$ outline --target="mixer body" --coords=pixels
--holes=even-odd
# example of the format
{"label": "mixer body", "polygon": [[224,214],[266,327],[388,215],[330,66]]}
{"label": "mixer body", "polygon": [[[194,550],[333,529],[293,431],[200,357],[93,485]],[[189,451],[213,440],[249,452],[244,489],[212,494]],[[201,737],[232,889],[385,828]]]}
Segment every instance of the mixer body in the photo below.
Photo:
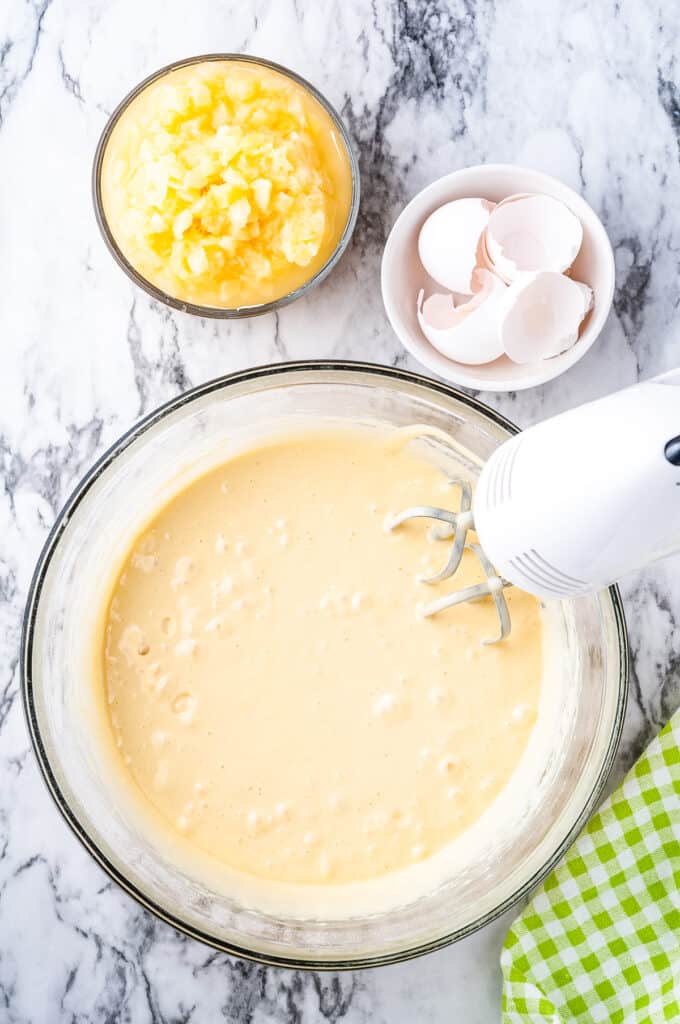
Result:
{"label": "mixer body", "polygon": [[500,576],[529,592],[546,599],[573,597],[610,584],[631,571],[680,549],[680,371],[674,371],[537,424],[501,445],[484,466],[475,492],[473,508],[475,526],[482,548]]}

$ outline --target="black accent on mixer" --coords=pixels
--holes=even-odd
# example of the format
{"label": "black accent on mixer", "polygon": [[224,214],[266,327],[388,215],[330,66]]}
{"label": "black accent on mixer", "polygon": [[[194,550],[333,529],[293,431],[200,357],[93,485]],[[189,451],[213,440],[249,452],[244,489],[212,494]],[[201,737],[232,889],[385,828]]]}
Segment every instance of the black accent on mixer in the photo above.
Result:
{"label": "black accent on mixer", "polygon": [[667,442],[664,452],[666,459],[673,465],[680,468],[680,435]]}

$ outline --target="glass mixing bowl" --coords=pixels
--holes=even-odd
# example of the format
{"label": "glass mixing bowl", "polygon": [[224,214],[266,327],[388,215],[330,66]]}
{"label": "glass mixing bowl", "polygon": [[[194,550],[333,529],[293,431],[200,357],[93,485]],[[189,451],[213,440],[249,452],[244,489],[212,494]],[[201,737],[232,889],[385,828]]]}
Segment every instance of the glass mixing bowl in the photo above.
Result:
{"label": "glass mixing bowl", "polygon": [[[96,220],[105,243],[114,259],[131,280],[153,298],[181,311],[207,318],[234,319],[263,314],[280,308],[299,298],[324,280],[337,264],[348,246],[356,224],[360,199],[360,175],[358,162],[350,137],[340,116],[323,94],[304,78],[284,66],[251,55],[234,53],[213,53],[186,58],[172,63],[151,74],[128,93],[112,113],[100,137],[94,157],[92,173],[92,196]],[[168,293],[145,277],[128,259],[119,245],[106,214],[102,188],[102,174],[108,144],[120,120],[137,98],[153,83],[182,68],[218,61],[257,66],[282,74],[306,90],[329,116],[347,156],[351,177],[351,201],[346,223],[335,247],[326,262],[301,285],[288,293],[268,302],[240,307],[223,307],[193,303]]]}
{"label": "glass mixing bowl", "polygon": [[321,968],[347,968],[399,961],[440,947],[473,932],[512,906],[548,873],[588,818],[600,796],[617,748],[626,701],[628,666],[625,624],[618,591],[614,588],[560,606],[567,627],[565,657],[569,673],[564,712],[537,785],[517,812],[517,827],[500,829],[493,845],[456,877],[421,899],[387,912],[339,920],[309,920],[265,914],[239,905],[171,859],[152,840],[126,805],[86,723],[94,683],[82,655],[101,593],[103,569],[122,554],[153,508],[177,488],[184,470],[193,473],[226,457],[233,446],[290,421],[298,425],[329,417],[351,423],[376,422],[396,426],[423,424],[442,429],[482,462],[515,428],[491,409],[450,387],[402,371],[361,364],[310,362],[258,368],[210,382],[174,399],[135,425],[99,460],[75,490],[57,520],[39,560],[27,603],[22,652],[23,692],[28,723],[41,769],[56,803],[77,836],[110,876],[147,908],[186,933],[222,950],[274,964]]}

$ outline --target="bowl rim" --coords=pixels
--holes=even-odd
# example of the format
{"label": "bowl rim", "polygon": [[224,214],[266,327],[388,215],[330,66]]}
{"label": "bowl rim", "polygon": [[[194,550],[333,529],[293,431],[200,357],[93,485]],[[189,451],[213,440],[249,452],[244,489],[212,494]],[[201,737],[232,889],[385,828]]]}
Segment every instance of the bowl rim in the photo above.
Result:
{"label": "bowl rim", "polygon": [[41,774],[55,805],[72,832],[108,876],[141,906],[182,933],[222,952],[266,965],[307,970],[354,970],[403,962],[439,949],[468,936],[495,920],[516,904],[549,874],[584,826],[602,794],[615,759],[622,732],[629,685],[630,666],[627,629],[621,597],[617,586],[608,587],[617,639],[620,669],[614,717],[601,767],[590,793],[574,823],[559,845],[534,874],[500,904],[467,924],[428,942],[386,954],[366,955],[329,960],[265,953],[222,940],[190,924],[161,906],[140,890],[102,852],[70,806],[54,774],[41,735],[34,694],[32,659],[36,618],[46,574],[73,513],[103,472],[131,445],[165,417],[204,396],[263,378],[274,378],[309,371],[328,372],[342,376],[356,373],[425,387],[462,403],[514,434],[521,432],[517,426],[481,401],[449,385],[406,370],[357,361],[339,360],[303,360],[263,365],[221,376],[183,392],[158,407],[132,425],[98,458],[75,486],[58,514],[41,551],[30,584],[23,618],[20,648],[20,686],[26,723]]}
{"label": "bowl rim", "polygon": [[[118,265],[136,285],[153,298],[179,311],[206,318],[221,319],[239,319],[260,315],[280,309],[299,298],[326,278],[345,252],[356,226],[360,202],[360,174],[358,158],[348,131],[338,112],[323,94],[303,76],[285,66],[255,55],[230,52],[216,52],[179,59],[163,66],[146,77],[129,91],[111,113],[98,140],[94,155],[91,176],[91,194],[97,225],[108,250]],[[351,194],[350,207],[344,228],[335,248],[321,268],[299,287],[275,300],[252,306],[230,307],[205,306],[176,298],[154,284],[141,274],[126,257],[118,245],[105,213],[101,185],[102,170],[107,147],[116,125],[129,106],[149,85],[178,69],[198,64],[218,61],[247,63],[261,66],[287,77],[309,92],[330,117],[343,142],[349,160],[351,179]]]}
{"label": "bowl rim", "polygon": [[[610,315],[614,297],[616,270],[613,247],[601,219],[585,197],[559,178],[535,168],[513,163],[489,163],[461,167],[435,179],[417,192],[401,210],[390,229],[381,260],[381,291],[386,315],[395,334],[406,350],[420,363],[449,382],[476,390],[499,393],[525,390],[545,384],[557,378],[570,369],[584,357],[599,337]],[[466,176],[477,176],[482,191],[484,180],[500,174],[528,176],[544,183],[546,194],[566,195],[580,208],[587,211],[588,229],[593,233],[595,245],[606,263],[608,283],[605,298],[591,314],[583,334],[572,348],[556,357],[535,362],[537,369],[527,379],[513,380],[508,377],[495,381],[484,376],[483,367],[469,366],[449,359],[432,347],[425,337],[415,338],[409,329],[398,330],[395,324],[396,314],[395,304],[391,300],[387,283],[386,260],[396,245],[395,234],[403,217],[429,194],[448,184],[452,187]],[[559,366],[554,364],[565,356]]]}

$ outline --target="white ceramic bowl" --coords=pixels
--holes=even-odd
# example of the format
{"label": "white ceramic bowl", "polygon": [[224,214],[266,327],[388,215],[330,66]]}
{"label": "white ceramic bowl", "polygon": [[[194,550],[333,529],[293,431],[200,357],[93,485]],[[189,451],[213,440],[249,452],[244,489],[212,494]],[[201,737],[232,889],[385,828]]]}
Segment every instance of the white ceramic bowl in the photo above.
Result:
{"label": "white ceramic bowl", "polygon": [[[516,391],[542,384],[557,377],[579,361],[592,346],[603,328],[612,304],[615,276],[614,257],[610,241],[599,218],[583,198],[559,180],[536,170],[509,164],[488,164],[461,169],[436,180],[415,196],[398,217],[385,246],[382,263],[381,283],[384,305],[392,327],[407,350],[423,365],[444,379],[471,389],[491,391]],[[506,356],[483,366],[469,366],[449,359],[434,348],[421,331],[416,314],[416,298],[421,287],[428,293],[442,290],[427,274],[420,263],[417,244],[420,229],[428,215],[446,202],[465,197],[481,197],[497,202],[510,195],[524,192],[549,194],[564,202],[579,218],[583,227],[583,242],[571,275],[590,286],[594,294],[594,305],[582,328],[580,337],[573,347],[559,356],[522,365],[514,363]]]}

